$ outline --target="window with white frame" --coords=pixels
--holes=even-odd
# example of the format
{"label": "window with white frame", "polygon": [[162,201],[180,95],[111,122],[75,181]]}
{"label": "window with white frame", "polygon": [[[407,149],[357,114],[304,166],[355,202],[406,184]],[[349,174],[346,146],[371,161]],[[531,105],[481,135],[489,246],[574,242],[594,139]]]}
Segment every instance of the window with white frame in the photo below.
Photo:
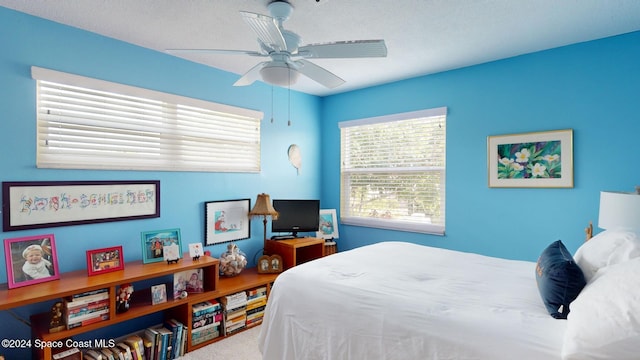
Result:
{"label": "window with white frame", "polygon": [[262,112],[205,101],[36,67],[32,67],[32,77],[36,79],[37,93],[37,166],[43,168],[180,171],[231,172],[260,172],[260,122],[263,116]]}
{"label": "window with white frame", "polygon": [[371,118],[340,122],[341,136],[341,203],[340,214],[341,222],[345,224],[436,234],[444,234],[445,224],[446,107],[438,108]]}

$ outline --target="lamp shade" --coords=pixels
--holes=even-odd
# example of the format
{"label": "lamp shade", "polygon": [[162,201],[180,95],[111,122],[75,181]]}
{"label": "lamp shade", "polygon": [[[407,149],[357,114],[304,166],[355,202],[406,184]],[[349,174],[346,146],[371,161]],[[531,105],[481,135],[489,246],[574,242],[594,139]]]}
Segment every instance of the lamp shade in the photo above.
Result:
{"label": "lamp shade", "polygon": [[640,230],[640,195],[636,193],[618,192],[602,191],[600,197],[600,202],[598,226],[603,229],[608,230]]}
{"label": "lamp shade", "polygon": [[299,72],[294,68],[287,63],[279,61],[273,61],[266,64],[260,71],[262,78],[265,82],[279,86],[288,86],[297,82],[299,76]]}
{"label": "lamp shade", "polygon": [[278,212],[273,208],[271,200],[269,194],[261,193],[263,194],[258,194],[256,202],[252,209],[249,213],[250,216],[271,216],[272,218],[277,220],[278,216]]}

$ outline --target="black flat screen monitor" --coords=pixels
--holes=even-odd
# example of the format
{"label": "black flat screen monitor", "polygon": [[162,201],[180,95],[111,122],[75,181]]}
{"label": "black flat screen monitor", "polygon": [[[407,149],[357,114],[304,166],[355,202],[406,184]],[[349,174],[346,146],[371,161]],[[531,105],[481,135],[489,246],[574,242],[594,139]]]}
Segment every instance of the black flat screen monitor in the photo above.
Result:
{"label": "black flat screen monitor", "polygon": [[272,204],[275,210],[279,212],[278,220],[272,220],[272,233],[291,233],[291,236],[274,236],[274,238],[297,237],[299,232],[314,232],[319,230],[319,220],[320,200],[292,200],[274,199]]}

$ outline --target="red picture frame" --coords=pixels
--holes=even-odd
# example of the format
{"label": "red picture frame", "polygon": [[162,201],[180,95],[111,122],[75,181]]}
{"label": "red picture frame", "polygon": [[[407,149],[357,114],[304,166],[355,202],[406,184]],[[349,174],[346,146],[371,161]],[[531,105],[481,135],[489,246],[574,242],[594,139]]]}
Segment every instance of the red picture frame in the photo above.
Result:
{"label": "red picture frame", "polygon": [[40,283],[60,279],[60,273],[58,265],[54,234],[41,235],[15,238],[5,239],[4,243],[8,285],[9,289]]}
{"label": "red picture frame", "polygon": [[124,259],[122,246],[111,247],[91,250],[86,251],[87,271],[89,276],[97,275],[110,272],[118,271],[124,269]]}

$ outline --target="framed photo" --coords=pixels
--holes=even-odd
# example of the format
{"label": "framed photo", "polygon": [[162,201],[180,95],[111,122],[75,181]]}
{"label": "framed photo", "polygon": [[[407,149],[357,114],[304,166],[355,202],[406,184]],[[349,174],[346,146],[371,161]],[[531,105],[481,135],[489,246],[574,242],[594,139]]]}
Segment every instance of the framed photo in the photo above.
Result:
{"label": "framed photo", "polygon": [[160,285],[155,285],[151,287],[152,299],[152,305],[156,305],[158,304],[167,302],[167,299],[166,284],[158,284]]}
{"label": "framed photo", "polygon": [[562,130],[491,136],[487,138],[488,170],[488,187],[514,188],[573,188],[573,129]]}
{"label": "framed photo", "polygon": [[250,199],[238,199],[240,200],[218,201],[205,202],[205,245],[211,245],[238,240],[250,238],[250,223],[248,214],[250,207]]}
{"label": "framed photo", "polygon": [[178,299],[182,297],[182,293],[185,292],[189,294],[196,293],[201,293],[204,291],[203,284],[204,286],[203,277],[203,271],[202,267],[197,269],[189,270],[182,271],[174,274],[173,289],[174,299]]}
{"label": "framed photo", "polygon": [[257,266],[257,271],[262,274],[267,273],[280,273],[283,271],[283,267],[282,256],[275,254],[270,256],[266,255],[261,256],[258,261]]}
{"label": "framed photo", "polygon": [[8,283],[9,289],[55,280],[60,278],[54,234],[42,235],[5,239],[5,253]]}
{"label": "framed photo", "polygon": [[122,246],[113,247],[91,250],[87,250],[86,254],[88,275],[91,276],[124,269],[124,260]]}
{"label": "framed photo", "polygon": [[339,237],[338,228],[338,224],[337,220],[336,209],[321,209],[319,217],[319,231],[316,232],[316,237],[320,238],[329,239],[336,239]]}
{"label": "framed photo", "polygon": [[39,228],[139,219],[160,217],[160,181],[49,181],[47,182],[2,182],[3,206],[3,231],[10,231]]}
{"label": "framed photo", "polygon": [[204,255],[204,252],[203,247],[201,243],[190,243],[188,244],[189,252],[189,256],[193,259],[195,260],[200,258],[200,257]]}
{"label": "framed photo", "polygon": [[165,253],[165,247],[170,247],[170,249],[177,249],[177,253],[168,254],[168,256],[173,257],[177,255],[177,259],[172,258],[168,260],[176,260],[181,258],[182,253],[181,251],[182,247],[180,229],[169,229],[141,232],[142,251],[143,255],[143,263],[152,263],[166,260]]}

